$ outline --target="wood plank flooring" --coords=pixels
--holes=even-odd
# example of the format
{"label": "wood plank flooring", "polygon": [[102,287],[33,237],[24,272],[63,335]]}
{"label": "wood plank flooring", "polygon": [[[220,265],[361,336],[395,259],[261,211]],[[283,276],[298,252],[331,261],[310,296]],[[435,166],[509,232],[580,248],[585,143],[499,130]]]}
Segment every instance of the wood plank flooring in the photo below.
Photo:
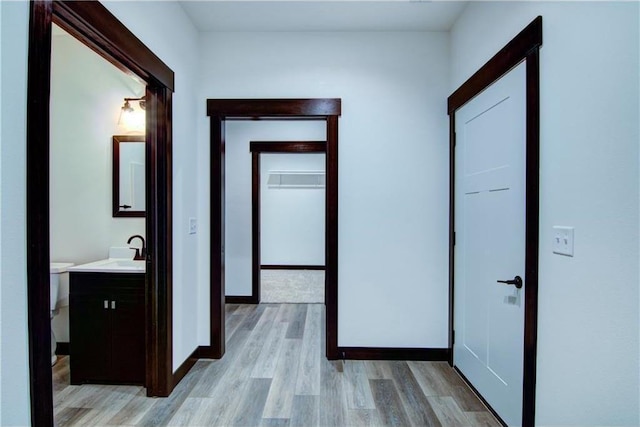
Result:
{"label": "wood plank flooring", "polygon": [[324,356],[324,306],[320,304],[282,304],[230,305],[226,306],[227,352],[221,360],[200,360],[167,398],[147,398],[143,387],[95,385],[70,386],[68,357],[61,358],[53,369],[54,387],[54,409],[57,426],[317,426],[500,426],[455,372],[445,362],[379,361],[328,361]]}

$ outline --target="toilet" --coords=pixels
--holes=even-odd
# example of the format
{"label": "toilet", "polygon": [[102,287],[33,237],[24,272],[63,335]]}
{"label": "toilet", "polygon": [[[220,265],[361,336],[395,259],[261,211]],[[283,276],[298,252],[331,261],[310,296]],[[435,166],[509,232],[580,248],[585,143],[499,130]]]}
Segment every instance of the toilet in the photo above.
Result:
{"label": "toilet", "polygon": [[[57,262],[50,262],[50,317],[52,321],[54,317],[58,312],[58,308],[69,304],[69,291],[68,268],[73,266],[73,263]],[[52,326],[51,331],[51,362],[52,366],[56,363],[57,359],[55,352],[57,343]]]}

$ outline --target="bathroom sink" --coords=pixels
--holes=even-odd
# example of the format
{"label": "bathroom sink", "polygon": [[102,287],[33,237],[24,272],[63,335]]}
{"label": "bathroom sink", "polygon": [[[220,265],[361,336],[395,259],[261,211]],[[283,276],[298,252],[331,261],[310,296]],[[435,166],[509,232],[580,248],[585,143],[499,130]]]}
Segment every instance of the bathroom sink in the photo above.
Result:
{"label": "bathroom sink", "polygon": [[110,261],[104,264],[102,264],[102,268],[134,270],[140,270],[145,271],[145,261],[136,261],[128,259],[118,259],[116,260]]}
{"label": "bathroom sink", "polygon": [[114,268],[112,267],[119,268],[123,267],[128,268],[140,269],[145,270],[145,261],[141,260],[114,260],[102,265],[103,267]]}
{"label": "bathroom sink", "polygon": [[76,266],[69,268],[69,272],[96,272],[119,273],[144,273],[146,270],[146,264],[144,260],[136,260],[112,258],[102,260]]}

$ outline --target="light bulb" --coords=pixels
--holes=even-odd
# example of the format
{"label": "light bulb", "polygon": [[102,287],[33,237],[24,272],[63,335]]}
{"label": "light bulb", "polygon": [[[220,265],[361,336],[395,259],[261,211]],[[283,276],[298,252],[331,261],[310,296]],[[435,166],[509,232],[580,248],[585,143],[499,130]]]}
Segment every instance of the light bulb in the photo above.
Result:
{"label": "light bulb", "polygon": [[120,117],[119,124],[123,127],[129,132],[138,132],[143,133],[145,130],[145,112],[141,110],[135,109],[131,109],[131,111],[125,111],[124,108]]}

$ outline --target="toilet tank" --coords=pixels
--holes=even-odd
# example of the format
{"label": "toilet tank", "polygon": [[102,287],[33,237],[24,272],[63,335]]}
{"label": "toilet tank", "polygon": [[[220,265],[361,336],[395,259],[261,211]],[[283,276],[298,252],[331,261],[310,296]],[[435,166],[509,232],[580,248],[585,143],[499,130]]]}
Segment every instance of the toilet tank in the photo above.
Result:
{"label": "toilet tank", "polygon": [[57,309],[55,307],[65,306],[69,304],[69,287],[68,268],[73,266],[73,263],[63,262],[50,262],[50,294],[51,310]]}

